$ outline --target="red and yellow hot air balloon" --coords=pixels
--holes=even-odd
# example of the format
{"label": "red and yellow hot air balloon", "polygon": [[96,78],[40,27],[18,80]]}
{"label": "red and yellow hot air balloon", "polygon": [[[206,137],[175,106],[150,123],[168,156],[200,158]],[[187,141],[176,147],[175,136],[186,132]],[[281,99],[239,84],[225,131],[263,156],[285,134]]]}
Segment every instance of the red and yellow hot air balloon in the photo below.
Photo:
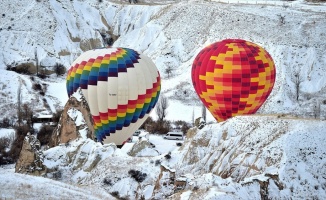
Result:
{"label": "red and yellow hot air balloon", "polygon": [[265,101],[271,92],[275,82],[276,71],[273,59],[267,51],[258,45],[241,39],[227,39],[212,44],[202,50],[196,57],[192,66],[192,80],[195,90],[202,101],[218,122],[223,121],[234,116],[245,114],[252,114],[256,112]]}
{"label": "red and yellow hot air balloon", "polygon": [[92,116],[94,122],[95,136],[98,141],[105,143],[114,143],[119,146],[127,139],[139,128],[149,115],[149,114],[154,107],[158,99],[160,91],[160,75],[155,65],[150,58],[131,49],[125,48],[101,48],[87,51],[80,55],[72,64],[67,76],[67,92],[69,97],[80,88],[88,103]]}

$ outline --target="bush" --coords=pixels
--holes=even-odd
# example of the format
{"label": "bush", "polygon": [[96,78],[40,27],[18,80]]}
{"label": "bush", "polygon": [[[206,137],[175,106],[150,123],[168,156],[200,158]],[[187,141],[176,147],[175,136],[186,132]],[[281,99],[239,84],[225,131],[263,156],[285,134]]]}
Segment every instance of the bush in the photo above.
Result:
{"label": "bush", "polygon": [[160,121],[155,121],[150,117],[148,117],[145,121],[140,127],[139,129],[144,129],[150,133],[154,133],[165,134],[169,132],[171,128],[171,122],[166,120]]}
{"label": "bush", "polygon": [[156,160],[155,162],[155,166],[157,166],[161,164],[161,160]]}
{"label": "bush", "polygon": [[178,120],[174,122],[175,126],[179,128],[180,130],[181,128],[181,131],[185,134],[186,134],[190,127],[190,126],[186,121]]}
{"label": "bush", "polygon": [[48,76],[42,73],[38,73],[37,76],[42,79],[44,79],[48,77]]}
{"label": "bush", "polygon": [[1,137],[0,140],[0,165],[13,163],[12,159],[8,151],[8,150],[10,147],[10,138],[5,137]]}
{"label": "bush", "polygon": [[53,66],[54,73],[55,72],[57,75],[58,76],[65,74],[66,70],[65,66],[63,64],[57,63]]}
{"label": "bush", "polygon": [[115,191],[111,193],[111,195],[117,198],[120,198],[119,192],[117,191]]}
{"label": "bush", "polygon": [[171,152],[170,152],[164,156],[167,160],[170,160],[171,158]]}
{"label": "bush", "polygon": [[12,124],[10,120],[8,119],[10,118],[5,117],[4,119],[3,117],[1,124],[0,122],[0,127],[3,128],[7,128],[12,127]]}
{"label": "bush", "polygon": [[58,171],[56,171],[52,173],[52,177],[56,180],[58,180],[62,179],[62,173],[59,169]]}
{"label": "bush", "polygon": [[107,177],[105,177],[103,181],[104,184],[107,185],[112,186],[112,182],[111,179],[110,179]]}
{"label": "bush", "polygon": [[30,71],[29,73],[29,68],[30,66],[26,64],[23,64],[17,67],[14,67],[10,65],[7,65],[6,70],[13,71],[20,74],[24,74],[31,75]]}
{"label": "bush", "polygon": [[16,137],[13,142],[9,151],[5,151],[6,148],[2,148],[4,147],[0,146],[1,151],[0,164],[11,164],[16,162],[19,157],[20,153],[23,143],[25,137],[28,131],[32,129],[27,125],[23,125],[21,126],[17,126],[15,127],[16,133]]}
{"label": "bush", "polygon": [[54,129],[54,127],[49,125],[43,124],[40,129],[37,135],[37,139],[40,141],[41,145],[47,145],[49,142],[51,138],[52,133]]}
{"label": "bush", "polygon": [[53,113],[52,120],[55,124],[58,124],[62,114],[63,110],[61,109],[57,109],[55,113]]}
{"label": "bush", "polygon": [[34,83],[32,87],[35,91],[36,90],[42,91],[42,87],[41,84],[37,83]]}
{"label": "bush", "polygon": [[141,171],[130,169],[132,170],[129,170],[128,174],[132,176],[131,177],[135,179],[138,183],[143,182],[147,176],[147,175],[146,173],[142,173]]}

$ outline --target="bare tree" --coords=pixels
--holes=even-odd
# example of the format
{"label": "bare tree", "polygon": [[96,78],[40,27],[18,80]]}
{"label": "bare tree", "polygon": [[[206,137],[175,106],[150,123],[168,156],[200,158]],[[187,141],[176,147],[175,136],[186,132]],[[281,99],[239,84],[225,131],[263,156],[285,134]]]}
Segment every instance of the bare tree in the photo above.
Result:
{"label": "bare tree", "polygon": [[37,46],[34,51],[35,55],[36,67],[36,75],[38,75],[39,65],[38,55],[37,50]]}
{"label": "bare tree", "polygon": [[299,100],[300,90],[300,86],[303,81],[303,80],[299,73],[298,72],[294,74],[294,79],[295,77],[294,81],[296,92],[296,98],[297,102]]}
{"label": "bare tree", "polygon": [[317,99],[314,103],[313,107],[313,111],[314,117],[315,119],[320,118],[321,112],[321,106],[319,101]]}
{"label": "bare tree", "polygon": [[24,117],[22,117],[26,122],[28,126],[28,127],[32,128],[33,126],[33,112],[32,110],[27,103],[24,103],[22,106],[22,116]]}
{"label": "bare tree", "polygon": [[167,75],[169,79],[172,73],[173,69],[171,66],[168,66],[165,70],[166,75],[167,73]]}
{"label": "bare tree", "polygon": [[22,118],[21,102],[22,97],[21,90],[21,81],[19,78],[19,83],[17,91],[17,111],[18,125],[21,126]]}
{"label": "bare tree", "polygon": [[194,116],[194,109],[193,107],[192,116],[192,125],[194,126],[195,121]]}
{"label": "bare tree", "polygon": [[160,97],[155,108],[156,110],[156,112],[158,116],[158,119],[161,123],[164,120],[167,115],[167,107],[169,106],[168,104],[168,100],[164,95],[160,95]]}
{"label": "bare tree", "polygon": [[284,25],[285,23],[285,16],[283,16],[279,14],[278,16],[279,18],[280,25]]}
{"label": "bare tree", "polygon": [[206,122],[206,108],[204,104],[202,104],[202,117],[205,122]]}

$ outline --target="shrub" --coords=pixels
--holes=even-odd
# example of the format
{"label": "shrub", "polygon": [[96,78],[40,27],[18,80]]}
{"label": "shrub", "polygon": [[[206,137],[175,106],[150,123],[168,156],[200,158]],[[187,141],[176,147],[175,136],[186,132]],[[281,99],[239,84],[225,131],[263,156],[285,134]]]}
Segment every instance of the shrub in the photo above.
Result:
{"label": "shrub", "polygon": [[170,152],[164,156],[167,160],[170,160],[171,158],[171,152]]}
{"label": "shrub", "polygon": [[11,65],[7,65],[6,69],[12,71],[16,72],[20,74],[25,74],[30,75],[31,73],[29,72],[29,68],[30,66],[26,64],[23,64],[17,67],[12,67]]}
{"label": "shrub", "polygon": [[1,137],[0,140],[0,165],[7,164],[13,163],[12,162],[12,160],[8,151],[8,150],[10,146],[10,139],[7,137]]}
{"label": "shrub", "polygon": [[12,124],[10,120],[8,119],[10,118],[5,117],[4,119],[3,117],[1,124],[0,122],[0,127],[3,128],[7,128],[12,127]]}
{"label": "shrub", "polygon": [[177,142],[176,145],[178,146],[182,146],[182,143],[181,142]]}
{"label": "shrub", "polygon": [[106,185],[112,186],[112,182],[111,179],[110,179],[107,177],[106,176],[103,180],[103,183]]}
{"label": "shrub", "polygon": [[58,171],[56,171],[52,173],[52,177],[56,180],[58,180],[62,178],[62,173],[59,169]]}
{"label": "shrub", "polygon": [[6,70],[9,71],[14,71],[12,69],[12,65],[8,65],[10,64],[6,65]]}
{"label": "shrub", "polygon": [[37,135],[37,139],[40,141],[41,145],[47,145],[49,142],[51,138],[52,133],[54,129],[54,127],[49,125],[43,124],[40,129]]}
{"label": "shrub", "polygon": [[65,66],[63,64],[57,63],[53,66],[54,73],[55,72],[57,75],[58,76],[65,74],[66,70]]}
{"label": "shrub", "polygon": [[144,181],[147,175],[146,173],[142,173],[142,172],[138,170],[134,170],[132,169],[128,171],[128,174],[138,182],[139,182],[139,183]]}
{"label": "shrub", "polygon": [[[1,159],[0,164],[11,164],[16,162],[19,157],[20,152],[23,144],[24,139],[28,131],[32,129],[30,127],[26,125],[21,125],[23,126],[17,126],[15,127],[16,133],[16,137],[13,142],[13,144],[8,152],[7,152],[5,160]],[[1,146],[0,149],[4,150],[3,149]],[[3,162],[5,163],[2,163]]]}
{"label": "shrub", "polygon": [[151,133],[154,133],[165,134],[169,132],[171,128],[170,121],[164,120],[162,121],[155,121],[149,126],[147,131]]}
{"label": "shrub", "polygon": [[57,110],[55,111],[57,112],[53,113],[52,120],[55,124],[59,124],[58,123],[62,114],[63,110]]}
{"label": "shrub", "polygon": [[44,79],[48,77],[48,76],[42,73],[38,73],[37,76],[42,79]]}
{"label": "shrub", "polygon": [[118,191],[115,191],[111,193],[111,195],[117,198],[121,197],[120,196]]}
{"label": "shrub", "polygon": [[161,160],[156,160],[155,162],[155,166],[157,166],[161,164]]}
{"label": "shrub", "polygon": [[41,84],[37,83],[34,83],[32,87],[35,91],[36,90],[42,91],[42,87]]}

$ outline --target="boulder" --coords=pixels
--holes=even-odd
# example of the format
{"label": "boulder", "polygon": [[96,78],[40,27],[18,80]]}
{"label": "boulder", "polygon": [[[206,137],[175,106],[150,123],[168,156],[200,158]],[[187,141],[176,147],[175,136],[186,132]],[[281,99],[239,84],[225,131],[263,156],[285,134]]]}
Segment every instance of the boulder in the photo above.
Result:
{"label": "boulder", "polygon": [[40,151],[40,143],[38,139],[35,138],[37,137],[28,133],[23,142],[22,150],[21,151],[15,167],[15,172],[17,173],[21,173],[40,176],[40,175],[44,175],[46,172],[46,168],[43,164],[44,157],[42,151]]}
{"label": "boulder", "polygon": [[80,89],[71,96],[65,106],[57,126],[53,132],[49,143],[49,147],[59,146],[59,144],[68,143],[71,141],[81,137],[94,139],[94,128],[93,121],[88,104]]}

